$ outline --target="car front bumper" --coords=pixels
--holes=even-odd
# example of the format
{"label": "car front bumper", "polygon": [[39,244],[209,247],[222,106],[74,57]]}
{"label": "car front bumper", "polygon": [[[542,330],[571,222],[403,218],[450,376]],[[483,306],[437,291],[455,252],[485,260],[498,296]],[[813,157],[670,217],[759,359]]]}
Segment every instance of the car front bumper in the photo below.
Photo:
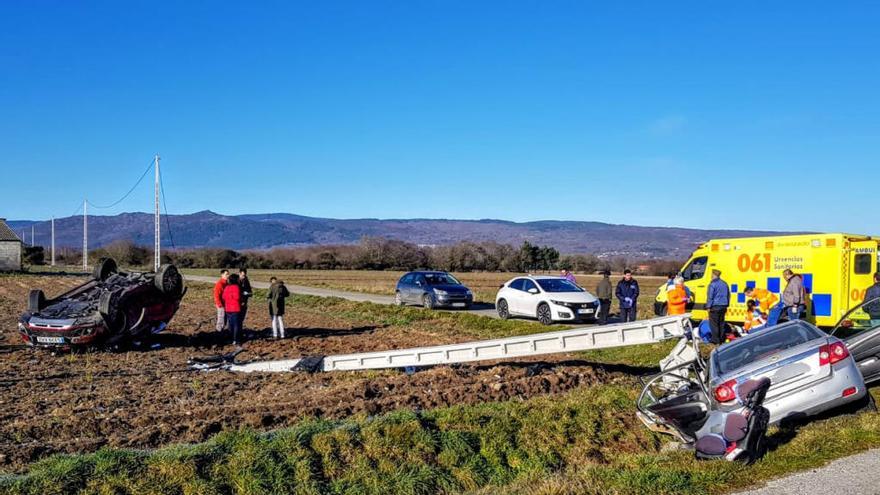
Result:
{"label": "car front bumper", "polygon": [[597,318],[601,308],[601,304],[598,300],[591,303],[567,303],[565,304],[549,303],[554,321],[569,321],[592,320]]}
{"label": "car front bumper", "polygon": [[106,333],[106,328],[102,321],[88,318],[73,320],[50,320],[33,318],[29,320],[19,322],[18,329],[23,341],[31,346],[40,347],[67,347],[88,345],[96,341]]}
{"label": "car front bumper", "polygon": [[473,302],[473,296],[464,294],[447,294],[443,295],[435,295],[435,305],[439,307],[465,307],[470,306]]}

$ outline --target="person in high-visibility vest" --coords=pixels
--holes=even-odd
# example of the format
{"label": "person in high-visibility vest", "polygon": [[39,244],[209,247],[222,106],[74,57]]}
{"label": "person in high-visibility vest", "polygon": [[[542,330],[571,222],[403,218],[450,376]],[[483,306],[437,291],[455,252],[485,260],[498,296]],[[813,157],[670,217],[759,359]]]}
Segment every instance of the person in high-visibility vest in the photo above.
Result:
{"label": "person in high-visibility vest", "polygon": [[757,300],[759,304],[761,312],[766,314],[779,300],[778,296],[766,289],[750,287],[752,288],[746,288],[745,293],[746,298]]}
{"label": "person in high-visibility vest", "polygon": [[686,313],[686,308],[690,298],[684,286],[684,281],[682,277],[676,277],[674,280],[674,288],[668,292],[668,315],[681,315]]}

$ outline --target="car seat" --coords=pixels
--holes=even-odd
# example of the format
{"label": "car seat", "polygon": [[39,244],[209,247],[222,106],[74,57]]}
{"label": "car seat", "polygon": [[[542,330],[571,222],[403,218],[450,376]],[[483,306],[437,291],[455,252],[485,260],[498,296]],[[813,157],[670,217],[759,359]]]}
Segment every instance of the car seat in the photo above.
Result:
{"label": "car seat", "polygon": [[733,412],[711,411],[709,422],[713,427],[699,435],[694,446],[696,458],[706,460],[723,458],[730,461],[740,461],[750,465],[763,455],[764,443],[770,415],[768,410],[762,406],[771,382],[767,377],[755,380],[749,380],[737,386],[735,392],[740,403],[744,406],[742,412]]}

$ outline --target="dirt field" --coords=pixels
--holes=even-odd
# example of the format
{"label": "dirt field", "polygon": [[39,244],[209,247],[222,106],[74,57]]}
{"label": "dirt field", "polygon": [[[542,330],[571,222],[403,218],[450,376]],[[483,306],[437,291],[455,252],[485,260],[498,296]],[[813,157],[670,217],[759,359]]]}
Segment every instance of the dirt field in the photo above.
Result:
{"label": "dirt field", "polygon": [[[24,309],[27,289],[41,286],[50,297],[82,280],[71,276],[0,276],[0,424],[0,471],[19,471],[32,461],[56,452],[89,452],[105,446],[148,448],[172,443],[201,441],[222,430],[247,427],[263,430],[289,425],[304,416],[340,418],[359,413],[373,414],[400,408],[423,409],[458,403],[474,403],[557,393],[598,382],[631,382],[635,378],[580,361],[564,361],[566,357],[517,364],[446,367],[425,370],[411,376],[395,371],[323,374],[264,374],[236,375],[225,372],[199,373],[185,371],[188,357],[232,351],[232,347],[219,342],[212,329],[214,314],[210,301],[210,286],[193,284],[167,334],[157,337],[160,348],[119,353],[97,352],[54,355],[48,351],[22,347],[16,329],[17,318]],[[246,345],[248,359],[260,357],[290,357],[454,342],[470,339],[466,332],[456,332],[450,317],[439,323],[429,319],[395,324],[366,312],[334,315],[318,308],[294,304],[286,317],[287,327],[299,337],[282,341],[267,340],[257,331]],[[262,311],[253,311],[245,327],[263,331],[270,323]],[[493,324],[532,325],[528,323],[498,322]]]}

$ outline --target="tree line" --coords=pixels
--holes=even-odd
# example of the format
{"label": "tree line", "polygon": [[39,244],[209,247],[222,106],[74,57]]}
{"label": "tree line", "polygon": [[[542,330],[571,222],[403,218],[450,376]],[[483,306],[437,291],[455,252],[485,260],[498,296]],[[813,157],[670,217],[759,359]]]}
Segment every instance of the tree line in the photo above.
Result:
{"label": "tree line", "polygon": [[[485,271],[492,272],[523,272],[565,269],[580,273],[591,273],[603,270],[619,272],[627,268],[643,267],[642,273],[656,275],[677,271],[682,265],[681,260],[637,260],[624,257],[603,258],[590,254],[562,254],[552,246],[537,246],[525,240],[519,247],[493,242],[464,242],[440,246],[422,246],[399,240],[376,237],[363,237],[358,244],[275,248],[267,250],[236,250],[217,248],[177,249],[162,252],[162,263],[173,263],[182,268],[248,267],[258,269],[307,269],[400,270],[433,269],[457,272]],[[153,255],[152,248],[136,245],[129,241],[117,241],[89,252],[90,260],[111,256],[124,266],[150,266]],[[58,264],[76,265],[82,263],[81,252],[67,247],[55,253]],[[25,254],[25,262],[29,264],[46,264],[46,255],[41,246],[34,246]]]}

